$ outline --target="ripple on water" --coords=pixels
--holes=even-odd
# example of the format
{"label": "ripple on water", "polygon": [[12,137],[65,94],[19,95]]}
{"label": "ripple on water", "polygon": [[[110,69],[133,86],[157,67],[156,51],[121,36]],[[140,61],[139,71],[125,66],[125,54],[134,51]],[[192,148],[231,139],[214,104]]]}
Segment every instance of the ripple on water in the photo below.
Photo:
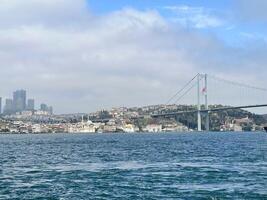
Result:
{"label": "ripple on water", "polygon": [[250,134],[218,133],[216,134],[171,134],[157,135],[146,134],[136,135],[119,134],[103,135],[43,135],[1,136],[0,145],[1,156],[0,161],[0,199],[139,199],[267,199],[267,158],[267,141],[266,134]]}

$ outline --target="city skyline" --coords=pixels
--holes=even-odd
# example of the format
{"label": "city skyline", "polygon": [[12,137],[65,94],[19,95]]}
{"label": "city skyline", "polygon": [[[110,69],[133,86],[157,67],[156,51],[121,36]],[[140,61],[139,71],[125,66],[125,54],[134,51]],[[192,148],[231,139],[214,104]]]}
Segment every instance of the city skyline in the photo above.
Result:
{"label": "city skyline", "polygon": [[218,2],[174,0],[145,1],[141,0],[131,1],[117,1],[79,0],[75,1],[67,0],[27,0],[22,3],[18,0],[3,0],[0,5],[0,53],[1,76],[0,84],[4,86],[0,91],[4,101],[5,97],[9,96],[9,91],[13,91],[17,88],[26,88],[37,99],[41,99],[50,105],[54,105],[56,113],[66,113],[89,112],[112,107],[149,105],[165,103],[169,96],[179,89],[193,75],[197,73],[207,73],[261,87],[266,86],[267,40],[267,17],[266,13],[267,3],[260,0],[250,1],[240,0],[234,1],[226,0]]}
{"label": "city skyline", "polygon": [[[0,114],[8,115],[18,113],[20,113],[24,111],[30,111],[32,112],[38,110],[50,113],[51,114],[53,114],[53,107],[48,105],[44,103],[40,103],[40,107],[38,108],[35,107],[35,99],[31,98],[27,98],[27,91],[23,89],[18,89],[13,92],[13,98],[8,97],[6,98],[0,97]],[[5,101],[5,103],[2,102],[3,98]]]}

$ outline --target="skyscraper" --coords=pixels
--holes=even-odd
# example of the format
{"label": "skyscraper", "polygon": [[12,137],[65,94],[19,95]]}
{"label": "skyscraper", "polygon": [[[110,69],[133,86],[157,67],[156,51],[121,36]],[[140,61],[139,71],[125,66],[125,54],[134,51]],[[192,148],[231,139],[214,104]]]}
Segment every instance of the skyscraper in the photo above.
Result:
{"label": "skyscraper", "polygon": [[18,90],[14,92],[13,95],[13,108],[14,112],[18,112],[22,111],[26,109],[26,91],[24,90]]}
{"label": "skyscraper", "polygon": [[49,114],[52,115],[53,115],[53,107],[51,106],[49,106],[48,109]]}
{"label": "skyscraper", "polygon": [[6,99],[4,110],[4,114],[12,114],[14,112],[13,109],[13,100],[11,99]]}
{"label": "skyscraper", "polygon": [[40,110],[43,111],[48,111],[48,106],[46,104],[42,103],[40,106]]}
{"label": "skyscraper", "polygon": [[27,110],[32,111],[35,109],[35,104],[34,99],[28,99],[27,104]]}

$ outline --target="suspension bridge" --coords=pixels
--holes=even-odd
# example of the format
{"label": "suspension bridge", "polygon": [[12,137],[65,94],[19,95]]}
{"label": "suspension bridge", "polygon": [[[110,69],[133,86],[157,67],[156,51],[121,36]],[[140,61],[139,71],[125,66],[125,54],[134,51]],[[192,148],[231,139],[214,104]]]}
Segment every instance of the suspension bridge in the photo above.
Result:
{"label": "suspension bridge", "polygon": [[[180,101],[187,96],[191,97],[196,96],[197,102],[196,101],[197,109],[193,110],[187,110],[175,112],[165,112],[155,113],[150,116],[156,118],[173,117],[189,113],[197,113],[197,125],[198,131],[202,131],[202,117],[206,118],[205,119],[205,128],[208,132],[210,128],[210,121],[209,117],[210,113],[214,112],[218,112],[227,110],[244,109],[254,108],[267,107],[267,89],[254,86],[224,79],[210,75],[206,74],[198,74],[189,81],[167,101],[166,106],[174,102],[173,104],[177,104]],[[211,105],[229,105],[227,106],[215,106],[209,107],[209,101],[212,102]],[[216,100],[210,100],[212,95],[218,98]],[[220,84],[224,84],[223,89],[218,86],[218,82],[220,86]],[[228,92],[228,95],[223,94]],[[237,88],[237,91],[234,89]],[[202,102],[203,100],[204,97],[204,102]]]}

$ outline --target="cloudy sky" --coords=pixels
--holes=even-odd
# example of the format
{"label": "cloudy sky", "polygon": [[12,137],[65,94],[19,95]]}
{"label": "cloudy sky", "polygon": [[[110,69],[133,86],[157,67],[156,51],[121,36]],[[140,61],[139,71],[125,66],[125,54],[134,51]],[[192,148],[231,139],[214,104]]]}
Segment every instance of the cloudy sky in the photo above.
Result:
{"label": "cloudy sky", "polygon": [[45,102],[54,106],[56,113],[89,112],[104,108],[110,108],[118,106],[134,106],[164,103],[169,97],[198,72],[212,74],[226,79],[233,80],[263,87],[267,86],[267,0],[224,0],[220,1],[166,0],[54,0],[0,0],[0,83],[1,87],[0,94],[3,98],[11,96],[13,90],[22,88],[28,90],[28,96],[35,98],[37,103]]}

